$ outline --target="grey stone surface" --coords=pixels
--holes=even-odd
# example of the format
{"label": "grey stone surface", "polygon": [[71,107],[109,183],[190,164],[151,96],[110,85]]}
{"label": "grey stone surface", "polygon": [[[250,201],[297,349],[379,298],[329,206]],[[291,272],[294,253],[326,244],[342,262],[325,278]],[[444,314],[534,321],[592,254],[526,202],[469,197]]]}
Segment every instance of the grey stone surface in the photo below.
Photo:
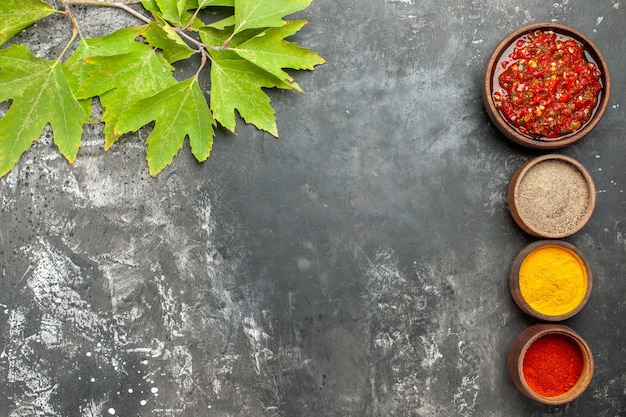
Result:
{"label": "grey stone surface", "polygon": [[[14,417],[175,416],[423,416],[626,416],[624,282],[626,179],[624,122],[626,6],[618,1],[561,0],[556,2],[497,0],[317,0],[298,16],[310,21],[295,40],[321,54],[328,62],[314,71],[295,74],[305,93],[271,92],[281,139],[275,139],[240,122],[237,137],[220,130],[211,159],[198,165],[185,149],[158,178],[149,177],[144,157],[147,130],[125,138],[104,154],[99,126],[90,126],[77,161],[71,166],[59,155],[47,133],[0,183],[0,415]],[[579,247],[592,263],[595,284],[589,304],[567,323],[589,341],[597,367],[590,387],[578,400],[561,407],[546,407],[523,397],[507,378],[506,357],[511,340],[533,321],[524,316],[508,295],[507,272],[516,252],[533,240],[515,225],[506,205],[506,186],[517,167],[536,154],[510,143],[491,126],[482,104],[480,85],[484,64],[493,47],[507,33],[524,24],[551,20],[571,25],[589,36],[601,49],[612,71],[612,98],[600,125],[583,141],[560,151],[581,161],[591,173],[597,186],[597,208],[588,226],[567,240]],[[40,56],[51,56],[61,50],[68,35],[64,16],[53,16],[18,36]],[[132,22],[124,13],[83,8],[78,12],[84,32],[95,37]]]}

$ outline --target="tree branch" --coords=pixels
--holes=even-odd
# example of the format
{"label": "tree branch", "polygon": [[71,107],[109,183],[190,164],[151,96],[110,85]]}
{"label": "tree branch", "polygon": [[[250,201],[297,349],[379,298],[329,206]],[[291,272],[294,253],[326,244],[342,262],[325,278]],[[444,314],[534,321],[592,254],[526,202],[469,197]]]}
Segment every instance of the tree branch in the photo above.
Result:
{"label": "tree branch", "polygon": [[111,2],[107,1],[87,0],[61,0],[64,5],[74,4],[72,5],[90,5],[97,6],[118,8],[123,10],[132,15],[138,19],[148,24],[152,22],[152,20],[138,12],[126,4],[129,2],[119,3]]}

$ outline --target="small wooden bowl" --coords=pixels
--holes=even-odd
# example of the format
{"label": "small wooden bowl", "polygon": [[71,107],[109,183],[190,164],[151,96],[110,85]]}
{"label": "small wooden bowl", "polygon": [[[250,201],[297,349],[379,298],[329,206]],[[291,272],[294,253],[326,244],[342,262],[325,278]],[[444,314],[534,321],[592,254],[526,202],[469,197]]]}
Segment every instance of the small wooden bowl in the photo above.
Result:
{"label": "small wooden bowl", "polygon": [[[579,397],[588,387],[592,379],[594,371],[594,362],[591,350],[583,338],[573,330],[565,325],[555,324],[535,324],[522,331],[514,340],[510,348],[508,358],[508,369],[510,377],[518,390],[526,396],[541,403],[551,405],[561,405],[572,401]],[[524,376],[523,363],[525,355],[531,345],[540,338],[550,334],[554,334],[563,335],[574,341],[581,351],[583,360],[583,365],[581,374],[578,380],[573,387],[561,395],[548,397],[535,392],[528,384]]]}
{"label": "small wooden bowl", "polygon": [[[482,88],[483,99],[486,110],[495,126],[507,137],[513,141],[523,146],[534,149],[547,150],[561,148],[578,141],[590,132],[599,122],[608,106],[610,93],[610,77],[607,63],[595,44],[581,32],[561,24],[548,22],[528,25],[514,31],[508,35],[496,46],[486,64]],[[581,44],[588,55],[595,63],[600,71],[602,87],[598,104],[592,117],[577,131],[572,134],[559,138],[539,140],[520,133],[515,127],[511,126],[496,108],[493,97],[494,89],[494,75],[497,66],[507,49],[520,37],[535,31],[550,31],[573,38]]]}
{"label": "small wooden bowl", "polygon": [[[593,282],[591,269],[589,263],[581,251],[576,247],[570,243],[558,240],[540,240],[529,244],[521,250],[515,258],[512,264],[509,275],[509,288],[513,299],[520,309],[530,316],[539,320],[553,322],[565,320],[572,317],[581,311],[586,304],[591,294]],[[551,315],[537,310],[532,306],[542,302],[559,303],[559,302],[566,303],[573,300],[562,300],[554,299],[552,294],[546,294],[546,299],[528,301],[520,288],[520,270],[522,265],[529,255],[537,251],[551,247],[556,247],[570,254],[579,263],[583,273],[586,286],[585,293],[574,307],[557,315]],[[577,294],[575,298],[579,298],[581,294]]]}
{"label": "small wooden bowl", "polygon": [[589,220],[594,210],[596,201],[596,192],[594,183],[591,176],[581,163],[570,157],[558,154],[546,154],[529,160],[522,165],[514,174],[509,184],[507,197],[509,209],[516,223],[525,231],[533,236],[546,239],[560,239],[571,235],[582,229]]}

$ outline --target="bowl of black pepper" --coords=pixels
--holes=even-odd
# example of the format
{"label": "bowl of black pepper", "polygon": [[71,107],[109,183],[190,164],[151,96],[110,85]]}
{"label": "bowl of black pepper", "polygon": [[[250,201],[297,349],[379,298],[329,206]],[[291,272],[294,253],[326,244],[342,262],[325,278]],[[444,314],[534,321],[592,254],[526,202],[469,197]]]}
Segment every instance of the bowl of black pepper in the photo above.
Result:
{"label": "bowl of black pepper", "polygon": [[522,27],[510,33],[497,45],[487,62],[484,75],[482,95],[485,107],[490,118],[499,131],[514,142],[528,148],[544,150],[561,148],[578,141],[588,134],[600,121],[608,105],[610,93],[610,80],[608,66],[597,46],[584,34],[570,27],[556,23],[537,23]]}
{"label": "bowl of black pepper", "polygon": [[522,229],[532,236],[547,239],[558,239],[570,236],[582,229],[590,219],[594,211],[596,200],[596,190],[592,177],[580,162],[568,156],[559,154],[545,154],[531,159],[522,164],[513,175],[508,187],[507,198],[509,209],[514,220]]}

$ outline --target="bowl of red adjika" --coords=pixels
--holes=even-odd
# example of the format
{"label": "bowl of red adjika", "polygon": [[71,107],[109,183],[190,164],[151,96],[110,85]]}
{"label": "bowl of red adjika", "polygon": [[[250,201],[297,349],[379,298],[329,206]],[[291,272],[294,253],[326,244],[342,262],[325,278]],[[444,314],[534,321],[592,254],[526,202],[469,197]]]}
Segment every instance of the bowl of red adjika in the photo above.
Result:
{"label": "bowl of red adjika", "polygon": [[544,404],[553,405],[561,405],[572,401],[579,397],[588,387],[592,379],[594,370],[594,360],[589,346],[579,334],[567,326],[559,324],[535,324],[522,331],[514,340],[510,348],[508,358],[508,366],[509,374],[515,386],[526,396]]}
{"label": "bowl of red adjika", "polygon": [[557,149],[571,144],[581,139],[598,124],[608,105],[610,90],[610,80],[607,64],[597,47],[583,34],[567,26],[555,23],[539,23],[523,27],[509,34],[497,45],[487,63],[483,83],[483,99],[487,112],[495,126],[507,137],[518,144],[535,149]]}
{"label": "bowl of red adjika", "polygon": [[560,239],[571,235],[582,229],[590,219],[595,208],[596,198],[595,186],[592,177],[582,164],[569,156],[558,154],[546,154],[531,159],[522,164],[514,174],[509,184],[507,198],[509,209],[514,220],[523,230],[533,236],[546,239]]}

